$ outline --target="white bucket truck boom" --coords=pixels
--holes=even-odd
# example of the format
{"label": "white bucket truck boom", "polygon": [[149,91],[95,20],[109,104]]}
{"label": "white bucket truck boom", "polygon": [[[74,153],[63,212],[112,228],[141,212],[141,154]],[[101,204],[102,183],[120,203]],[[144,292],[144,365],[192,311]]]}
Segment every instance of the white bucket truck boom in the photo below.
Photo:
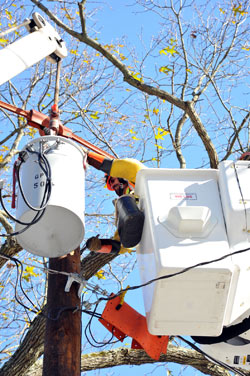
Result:
{"label": "white bucket truck boom", "polygon": [[0,85],[6,82],[33,65],[45,58],[47,58],[50,62],[55,63],[62,58],[67,57],[67,50],[65,44],[56,31],[39,13],[34,13],[31,19],[25,21],[26,27],[30,34],[22,38],[0,50]]}

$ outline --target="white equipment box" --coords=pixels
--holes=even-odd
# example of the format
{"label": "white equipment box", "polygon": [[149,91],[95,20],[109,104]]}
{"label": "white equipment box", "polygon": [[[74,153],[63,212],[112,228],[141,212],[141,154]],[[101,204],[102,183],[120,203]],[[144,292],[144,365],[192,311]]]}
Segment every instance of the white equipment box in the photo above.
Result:
{"label": "white equipment box", "polygon": [[[235,162],[229,161],[225,161],[219,165],[219,186],[221,195],[221,199],[227,230],[229,244],[232,251],[244,250],[250,247],[250,174],[249,161],[239,161]],[[250,316],[250,291],[248,287],[250,283],[250,274],[249,251],[232,256],[232,262],[237,265],[240,271],[237,287],[233,301],[230,302],[231,306],[230,324],[235,324],[240,322],[245,318]]]}
{"label": "white equipment box", "polygon": [[[228,174],[228,165],[234,162],[223,162],[219,170],[206,169],[194,170],[168,169],[144,169],[138,172],[136,181],[135,194],[140,197],[140,208],[145,212],[145,220],[143,233],[141,241],[137,247],[137,255],[141,278],[141,282],[145,283],[153,279],[173,274],[195,265],[218,259],[247,245],[248,238],[245,212],[244,205],[239,204],[234,208],[234,202],[244,197],[237,195],[245,190],[240,188],[239,180],[235,173],[235,168],[231,166]],[[243,266],[248,254],[227,257],[220,261],[197,266],[177,276],[169,278],[163,278],[156,282],[149,284],[143,288],[144,302],[149,332],[156,335],[174,335],[219,336],[223,327],[229,325],[241,315],[245,315],[250,306],[250,293],[241,291],[243,283],[250,282],[250,273],[246,271],[247,265]],[[247,187],[246,174],[249,178],[250,169],[241,174],[244,183]],[[227,235],[225,221],[232,235]],[[246,165],[250,162],[240,162]],[[239,230],[243,236],[238,236]],[[236,191],[231,192],[231,187]]]}

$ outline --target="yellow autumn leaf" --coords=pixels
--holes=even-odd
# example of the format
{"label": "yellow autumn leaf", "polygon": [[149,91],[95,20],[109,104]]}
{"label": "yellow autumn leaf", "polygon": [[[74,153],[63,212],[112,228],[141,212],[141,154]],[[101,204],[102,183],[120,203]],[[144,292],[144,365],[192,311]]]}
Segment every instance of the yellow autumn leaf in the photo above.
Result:
{"label": "yellow autumn leaf", "polygon": [[38,130],[34,128],[30,127],[28,129],[28,133],[27,134],[33,138],[37,132]]}
{"label": "yellow autumn leaf", "polygon": [[128,131],[132,134],[136,134],[136,132],[132,129],[131,129]]}
{"label": "yellow autumn leaf", "polygon": [[132,139],[138,141],[136,140],[141,140],[135,136],[133,136]]}
{"label": "yellow autumn leaf", "polygon": [[141,82],[143,81],[141,77],[140,78],[140,73],[138,72],[136,73],[132,72],[131,75],[133,78]]}
{"label": "yellow autumn leaf", "polygon": [[243,10],[240,9],[242,9],[242,5],[237,6],[239,7],[233,7],[233,9],[232,9],[235,17],[238,13],[239,14],[242,15],[243,17],[243,15],[249,13]]}
{"label": "yellow autumn leaf", "polygon": [[26,318],[24,318],[25,322],[28,327],[30,326],[30,323],[28,319]]}
{"label": "yellow autumn leaf", "polygon": [[186,69],[187,72],[192,74],[192,71],[190,69]]}
{"label": "yellow autumn leaf", "polygon": [[98,271],[95,275],[98,279],[106,279],[106,277],[104,275],[104,269],[103,271],[102,269]]}
{"label": "yellow autumn leaf", "polygon": [[7,10],[5,10],[5,13],[10,20],[13,18],[11,12],[10,12]]}
{"label": "yellow autumn leaf", "polygon": [[128,60],[124,54],[120,53],[118,53],[119,56],[122,61],[127,60]]}
{"label": "yellow autumn leaf", "polygon": [[250,47],[244,46],[242,48],[243,50],[250,51]]}
{"label": "yellow autumn leaf", "polygon": [[165,129],[159,127],[158,129],[157,127],[157,131],[158,131],[156,135],[155,134],[155,139],[159,140],[158,139],[164,140],[164,139],[163,137],[169,133],[168,131],[164,130]]}
{"label": "yellow autumn leaf", "polygon": [[93,119],[99,119],[98,112],[97,110],[96,112],[91,114],[90,117]]}
{"label": "yellow autumn leaf", "polygon": [[8,316],[4,313],[2,313],[2,316],[4,320],[8,320]]}
{"label": "yellow autumn leaf", "polygon": [[165,149],[165,150],[167,149],[161,146],[162,145],[155,144],[155,146],[159,149]]}
{"label": "yellow autumn leaf", "polygon": [[71,85],[71,83],[70,79],[67,78],[65,79],[68,84]]}
{"label": "yellow autumn leaf", "polygon": [[105,44],[107,45],[102,46],[109,51],[114,50],[115,46],[112,44],[108,45],[110,44]]}
{"label": "yellow autumn leaf", "polygon": [[8,42],[8,40],[3,38],[0,38],[0,43],[3,44],[7,44]]}
{"label": "yellow autumn leaf", "polygon": [[163,136],[161,134],[157,134],[156,136],[155,134],[155,139],[160,140],[158,139],[164,140]]}
{"label": "yellow autumn leaf", "polygon": [[28,266],[25,268],[25,272],[26,272],[33,276],[37,276],[39,275],[34,272],[34,267],[32,266]]}
{"label": "yellow autumn leaf", "polygon": [[172,38],[170,40],[170,44],[172,45],[177,42],[177,40]]}
{"label": "yellow autumn leaf", "polygon": [[168,73],[174,71],[172,69],[167,66],[163,66],[159,68],[159,71],[162,73],[166,73],[164,74],[168,75]]}
{"label": "yellow autumn leaf", "polygon": [[165,55],[169,54],[173,55],[178,52],[177,51],[175,48],[177,46],[172,45],[171,47],[169,46],[166,47],[159,51],[160,54],[165,54]]}
{"label": "yellow autumn leaf", "polygon": [[174,47],[176,46],[172,46],[171,48],[169,47],[166,48],[167,53],[170,53],[172,55],[176,53],[177,53],[177,52]]}
{"label": "yellow autumn leaf", "polygon": [[159,51],[159,54],[163,55],[161,54],[163,54],[167,55],[167,51],[166,53],[165,49],[163,49]]}
{"label": "yellow autumn leaf", "polygon": [[76,18],[74,17],[73,17],[68,14],[66,14],[65,17],[70,20],[74,20]]}
{"label": "yellow autumn leaf", "polygon": [[78,55],[77,50],[75,50],[71,49],[70,52],[70,53],[75,55],[78,56],[79,56],[79,53]]}
{"label": "yellow autumn leaf", "polygon": [[38,274],[34,272],[34,267],[30,266],[27,266],[24,271],[23,274],[23,279],[24,279],[28,282],[30,281],[30,277],[32,276],[37,277],[38,275]]}
{"label": "yellow autumn leaf", "polygon": [[7,151],[9,150],[9,147],[4,145],[3,145],[0,150],[0,151],[4,151],[2,152]]}
{"label": "yellow autumn leaf", "polygon": [[166,134],[169,134],[169,131],[167,131],[164,129],[159,127],[158,129],[157,127],[158,133],[160,133],[164,136],[166,136]]}
{"label": "yellow autumn leaf", "polygon": [[159,109],[154,108],[153,111],[153,112],[156,116],[159,112]]}

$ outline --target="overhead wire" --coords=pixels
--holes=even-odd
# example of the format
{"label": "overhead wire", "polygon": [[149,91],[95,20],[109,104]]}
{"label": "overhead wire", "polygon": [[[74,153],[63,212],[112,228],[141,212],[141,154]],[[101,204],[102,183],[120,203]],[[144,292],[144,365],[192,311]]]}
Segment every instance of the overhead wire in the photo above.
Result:
{"label": "overhead wire", "polygon": [[[17,275],[16,282],[14,290],[15,290],[15,297],[16,301],[28,311],[37,314],[41,312],[25,292],[22,285],[23,265],[29,265],[43,270],[48,273],[65,275],[65,276],[69,277],[72,273],[65,272],[47,268],[41,267],[35,265],[29,264],[22,262],[16,258],[2,253],[0,253],[0,257],[14,262],[17,269]],[[97,318],[101,318],[101,314],[92,311],[87,309],[82,309],[78,307],[74,306],[75,307],[59,307],[56,315],[54,318],[49,312],[47,316],[43,311],[42,315],[51,320],[55,321],[59,319],[62,313],[69,310],[74,311],[79,309],[83,312],[92,316],[92,315]],[[31,304],[32,308],[31,308],[24,304],[18,296],[17,290],[18,284],[23,294],[26,298]],[[91,290],[95,293],[99,292],[103,294],[107,293],[106,290],[102,290],[99,286],[88,282],[88,286],[89,290]],[[21,271],[18,270],[20,266]],[[90,305],[95,304],[95,302]]]}
{"label": "overhead wire", "polygon": [[[34,305],[23,289],[21,282],[22,275],[23,271],[23,267],[22,262],[14,257],[10,256],[0,253],[0,256],[12,261],[15,263],[17,270],[17,276],[15,288],[15,298],[18,303],[22,306],[29,311],[37,314],[40,313],[51,320],[55,321],[59,319],[62,313],[68,310],[72,311],[79,310],[79,307],[61,307],[55,317],[52,317],[50,313],[47,315],[42,312],[35,310],[31,309],[27,306],[19,299],[17,291],[17,285],[19,284],[21,290],[25,296],[34,307]],[[94,317],[99,319],[103,316],[97,313],[96,311],[99,303],[97,303],[93,311],[80,309],[80,311],[85,313],[91,316],[89,321],[85,328],[85,334],[86,338],[90,345],[96,348],[100,348],[104,346],[114,344],[120,341],[119,339],[114,341],[112,341],[114,337],[114,327],[112,328],[111,337],[108,341],[102,342],[96,341],[91,330],[91,324]],[[231,372],[236,373],[241,376],[246,376],[243,372],[220,361],[214,358],[202,350],[194,344],[181,336],[175,336],[178,338],[188,344],[189,346],[203,355],[213,362],[225,368]],[[19,276],[19,266],[21,267],[21,272]],[[89,334],[88,336],[87,330],[89,330]],[[89,335],[93,341],[90,340]],[[127,337],[125,336],[123,339]]]}
{"label": "overhead wire", "polygon": [[[17,278],[15,288],[15,298],[18,303],[30,312],[36,313],[36,314],[40,313],[44,316],[54,321],[59,319],[62,313],[68,310],[73,311],[79,310],[80,307],[60,307],[56,316],[52,318],[51,313],[46,314],[30,308],[23,303],[19,298],[17,292],[17,288],[18,282],[22,292],[32,305],[34,308],[35,306],[23,289],[21,281],[23,270],[22,262],[16,258],[0,253],[0,257],[5,258],[14,262],[17,268]],[[122,290],[116,294],[112,296],[99,298],[97,302],[93,311],[88,310],[84,309],[80,309],[80,311],[85,313],[91,316],[85,328],[85,334],[86,338],[90,345],[96,348],[100,348],[104,346],[114,344],[120,341],[120,339],[113,341],[114,335],[114,327],[112,328],[111,337],[108,341],[98,341],[95,339],[91,329],[91,324],[94,317],[99,319],[103,316],[96,312],[99,304],[103,300],[110,300],[121,294]],[[142,285],[134,286],[125,289],[127,291],[136,289],[142,286],[147,285],[156,281],[160,279],[169,278],[176,276],[196,267],[210,263],[219,261],[235,254],[239,254],[250,250],[248,247],[247,249],[236,251],[230,254],[225,255],[217,259],[212,260],[194,265],[184,269],[176,273],[160,277],[150,281]],[[189,346],[203,355],[213,362],[225,368],[231,372],[237,373],[241,376],[245,376],[245,374],[237,369],[226,364],[214,358],[202,350],[194,344],[181,336],[175,336],[178,338],[187,343]],[[45,270],[49,272],[70,275],[70,273],[63,272],[54,270]],[[19,266],[21,267],[21,272],[19,276]]]}
{"label": "overhead wire", "polygon": [[[0,253],[0,256],[5,258],[14,262],[17,270],[16,283],[14,289],[15,295],[15,299],[22,307],[26,309],[30,312],[37,313],[39,312],[36,307],[35,305],[25,292],[23,288],[21,280],[22,280],[23,270],[23,266],[21,261],[14,257],[4,254]],[[32,307],[32,308],[29,307],[20,300],[22,299],[19,299],[17,290],[18,284],[23,294],[27,300],[31,303]],[[21,273],[19,270],[19,265],[21,269]]]}
{"label": "overhead wire", "polygon": [[[206,261],[190,266],[179,271],[178,272],[166,275],[150,280],[143,284],[127,287],[126,289],[122,289],[115,294],[111,296],[105,296],[101,297],[97,300],[96,305],[97,305],[102,301],[108,301],[113,299],[125,292],[130,291],[144,287],[152,283],[156,282],[160,280],[168,279],[182,274],[187,272],[195,268],[213,263],[218,262],[228,257],[246,252],[250,250],[250,248],[245,248],[247,249],[240,250],[233,252],[212,260]],[[25,263],[25,264],[30,265],[45,271],[46,273],[62,274],[66,276],[71,276],[72,273],[65,272],[43,267],[39,267],[38,265],[34,265]],[[98,285],[90,283],[91,282],[86,281],[86,286],[94,292],[96,292],[98,289],[100,294],[107,295],[107,291],[102,289]],[[0,257],[2,257],[11,260],[10,256],[0,253]],[[94,304],[96,303],[91,303]]]}
{"label": "overhead wire", "polygon": [[25,149],[30,153],[38,155],[38,160],[39,166],[44,173],[46,180],[43,195],[41,202],[40,207],[35,207],[30,204],[27,199],[24,193],[20,177],[20,169],[23,163],[25,163],[24,160],[21,160],[17,169],[17,179],[19,186],[21,195],[25,203],[31,210],[36,211],[34,218],[29,222],[25,222],[20,220],[16,218],[9,212],[4,203],[2,195],[2,186],[0,189],[0,201],[2,206],[4,210],[7,214],[13,221],[26,227],[18,231],[7,234],[0,234],[0,237],[10,237],[18,235],[22,233],[38,222],[44,214],[51,195],[52,186],[51,177],[51,168],[48,160],[42,150],[38,152],[34,151],[30,148]]}
{"label": "overhead wire", "polygon": [[234,367],[230,366],[227,364],[215,358],[208,354],[204,351],[198,347],[193,343],[186,339],[181,336],[176,336],[174,337],[178,338],[187,344],[192,348],[207,358],[211,361],[224,368],[231,372],[233,372],[241,376],[245,376],[247,375]]}
{"label": "overhead wire", "polygon": [[[101,319],[103,315],[99,314],[96,314],[96,312],[97,308],[99,303],[98,303],[92,312],[90,311],[87,313],[91,315],[91,317],[86,326],[85,327],[84,333],[87,340],[90,345],[96,348],[101,348],[107,345],[111,345],[116,343],[120,341],[120,339],[115,340],[113,341],[114,336],[114,332],[115,328],[113,327],[112,326],[111,338],[107,341],[97,341],[94,337],[91,328],[91,324],[94,316],[95,318],[96,316],[96,315],[100,316],[97,318]],[[91,342],[91,339],[90,341],[89,334],[92,340]],[[128,336],[124,336],[124,338],[122,339],[124,339]]]}
{"label": "overhead wire", "polygon": [[[119,341],[119,339],[116,341],[112,341],[114,336],[113,329],[111,337],[108,341],[102,342],[96,341],[91,330],[91,326],[93,318],[101,318],[101,314],[96,312],[98,306],[101,301],[107,301],[111,300],[120,295],[126,291],[131,291],[140,288],[144,287],[152,283],[156,282],[160,280],[167,279],[180,275],[189,271],[195,268],[207,265],[213,263],[221,261],[228,257],[246,252],[250,250],[250,247],[245,249],[239,250],[225,255],[215,259],[202,262],[196,264],[183,269],[178,272],[155,278],[143,284],[138,285],[129,287],[121,290],[117,293],[111,296],[107,297],[100,297],[96,303],[93,311],[85,309],[79,309],[83,312],[91,316],[85,328],[85,335],[88,342],[94,347],[104,347],[102,346],[113,344]],[[240,376],[245,376],[245,374],[212,357],[199,348],[189,341],[186,340],[180,336],[176,336],[181,339],[187,343],[193,348],[212,360],[214,362],[226,368],[232,372],[237,372]],[[46,317],[53,320],[58,320],[62,313],[67,310],[76,310],[80,307],[61,307],[58,312],[56,317],[53,318],[50,314]],[[17,267],[18,272],[19,274],[18,265],[19,261],[21,268],[21,276],[23,271],[21,263],[18,259],[2,254],[0,254],[1,257],[5,257],[10,260],[14,261]],[[39,311],[31,309],[22,303],[19,299],[17,293],[17,287],[15,287],[15,297],[18,303],[22,305],[26,309],[37,314]],[[48,272],[55,273],[64,274],[69,276],[71,273],[64,272],[42,268]],[[35,305],[32,302],[27,296],[22,288],[21,284],[19,279],[20,288],[33,306]],[[88,282],[90,288],[94,288]],[[17,282],[18,280],[18,274],[17,276]],[[96,292],[96,288],[94,291]]]}
{"label": "overhead wire", "polygon": [[[228,257],[246,252],[250,250],[250,248],[245,248],[247,249],[240,250],[230,253],[227,254],[216,259],[206,261],[202,262],[196,264],[183,269],[175,273],[170,274],[155,278],[143,284],[138,285],[129,287],[125,288],[127,289],[122,289],[117,293],[107,297],[100,297],[96,304],[94,311],[94,314],[96,311],[98,306],[101,301],[107,301],[112,300],[124,293],[128,291],[130,291],[144,287],[152,283],[162,280],[172,278],[179,275],[183,274],[195,268],[207,265],[224,260]],[[91,332],[91,325],[93,317],[91,317],[86,326],[85,331],[85,335],[89,343],[91,344],[88,337],[86,335],[87,329]],[[92,345],[95,347],[93,344]]]}
{"label": "overhead wire", "polygon": [[110,300],[114,299],[118,296],[127,291],[130,291],[138,289],[149,285],[155,282],[162,280],[168,279],[185,273],[193,269],[207,265],[217,262],[221,261],[229,257],[249,251],[250,247],[245,249],[232,252],[222,256],[218,258],[198,263],[188,267],[184,268],[177,272],[166,275],[161,276],[148,281],[142,284],[128,287],[126,289],[122,289],[117,293],[109,297],[103,297],[99,299],[101,300]]}
{"label": "overhead wire", "polygon": [[[31,205],[28,201],[24,193],[21,180],[20,177],[20,168],[17,169],[17,179],[22,197],[25,203],[31,210],[36,211],[41,211],[45,209],[47,205],[50,198],[52,189],[51,176],[51,168],[48,160],[43,152],[39,152],[33,151],[29,148],[25,149],[30,152],[32,154],[36,154],[38,157],[38,162],[40,167],[45,174],[46,178],[45,188],[44,192],[44,196],[41,204],[40,207],[35,207]],[[41,159],[42,161],[46,167],[46,169],[42,166]],[[43,202],[45,199],[45,203]]]}

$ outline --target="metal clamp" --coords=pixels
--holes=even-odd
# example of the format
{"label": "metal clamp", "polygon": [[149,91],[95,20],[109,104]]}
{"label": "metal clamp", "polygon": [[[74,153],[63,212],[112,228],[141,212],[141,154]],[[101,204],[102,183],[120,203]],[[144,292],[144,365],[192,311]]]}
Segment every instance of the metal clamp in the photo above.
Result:
{"label": "metal clamp", "polygon": [[69,292],[73,282],[77,282],[80,286],[78,290],[78,297],[81,298],[81,295],[83,290],[86,285],[87,281],[82,278],[79,274],[75,273],[71,273],[68,275],[68,279],[65,288],[65,292]]}

